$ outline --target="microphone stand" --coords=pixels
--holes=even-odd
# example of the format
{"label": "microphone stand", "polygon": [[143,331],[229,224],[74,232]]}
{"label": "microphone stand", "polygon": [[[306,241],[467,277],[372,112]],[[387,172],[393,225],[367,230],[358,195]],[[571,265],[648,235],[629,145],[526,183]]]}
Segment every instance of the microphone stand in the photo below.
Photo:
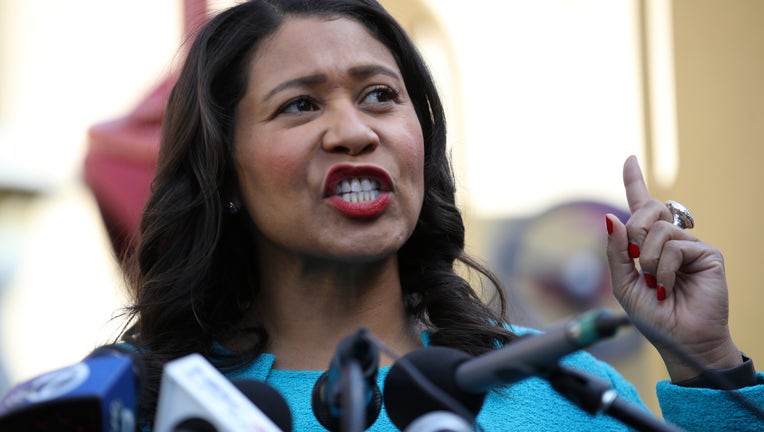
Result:
{"label": "microphone stand", "polygon": [[542,376],[546,378],[555,390],[587,412],[591,414],[603,412],[619,420],[626,425],[640,431],[650,432],[654,431],[663,432],[679,432],[683,430],[651,415],[647,411],[620,398],[615,390],[604,380],[558,364],[547,369]]}
{"label": "microphone stand", "polygon": [[379,355],[377,347],[372,341],[365,328],[361,328],[358,332],[343,339],[338,346],[327,371],[319,377],[314,386],[311,398],[311,406],[316,419],[327,430],[333,432],[361,432],[372,425],[380,413],[382,404],[382,395],[377,382]]}
{"label": "microphone stand", "polygon": [[340,380],[340,386],[342,390],[341,405],[342,410],[341,427],[341,432],[361,432],[365,429],[366,419],[365,387],[363,374],[359,362],[355,360],[351,360],[342,368]]}

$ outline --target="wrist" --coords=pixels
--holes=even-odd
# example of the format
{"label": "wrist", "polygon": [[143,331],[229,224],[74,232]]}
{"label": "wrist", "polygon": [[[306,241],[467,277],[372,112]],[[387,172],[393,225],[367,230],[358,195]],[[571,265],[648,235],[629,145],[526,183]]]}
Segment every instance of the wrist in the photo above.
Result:
{"label": "wrist", "polygon": [[704,388],[723,390],[732,390],[755,385],[757,382],[755,366],[753,365],[753,361],[742,353],[738,354],[742,363],[732,367],[716,369],[709,369],[704,371],[695,377],[685,380],[679,381],[674,381],[673,384],[685,387]]}
{"label": "wrist", "polygon": [[724,343],[718,344],[712,349],[708,350],[704,350],[702,355],[692,351],[686,353],[693,359],[695,359],[695,364],[688,362],[685,356],[677,356],[673,350],[661,352],[663,358],[671,379],[674,383],[686,381],[696,377],[704,371],[729,369],[743,364],[743,359],[740,351],[730,338]]}

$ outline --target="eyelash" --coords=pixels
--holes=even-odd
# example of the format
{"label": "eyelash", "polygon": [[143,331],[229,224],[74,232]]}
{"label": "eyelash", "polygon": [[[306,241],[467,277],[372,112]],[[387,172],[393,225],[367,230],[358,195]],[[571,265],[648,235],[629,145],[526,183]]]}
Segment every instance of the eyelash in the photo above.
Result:
{"label": "eyelash", "polygon": [[[313,99],[307,96],[299,96],[292,99],[287,102],[277,109],[276,114],[277,115],[284,113],[287,113],[288,109],[292,107],[296,108],[298,104],[302,103],[306,103],[306,102],[311,104],[311,110],[316,109],[317,104]],[[297,112],[303,112],[302,110]]]}
{"label": "eyelash", "polygon": [[[373,87],[362,96],[361,100],[363,101],[371,95],[374,94],[382,94],[377,98],[387,98],[387,100],[383,100],[377,103],[384,104],[392,101],[395,102],[399,101],[400,90],[384,85],[378,85]],[[302,110],[298,109],[297,113],[307,112],[317,110],[318,103],[312,98],[308,96],[302,95],[289,100],[276,111],[276,115],[287,113],[290,108],[297,108],[297,104],[307,103],[311,104],[310,110]]]}
{"label": "eyelash", "polygon": [[363,99],[374,93],[384,93],[388,97],[388,101],[383,102],[394,101],[399,101],[400,91],[397,89],[383,85],[373,86],[373,88],[365,94]]}

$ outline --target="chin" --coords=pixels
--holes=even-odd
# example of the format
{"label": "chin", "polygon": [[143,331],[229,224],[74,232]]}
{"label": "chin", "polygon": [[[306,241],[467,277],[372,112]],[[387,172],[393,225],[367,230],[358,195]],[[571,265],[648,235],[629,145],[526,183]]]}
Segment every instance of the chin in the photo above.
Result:
{"label": "chin", "polygon": [[397,253],[400,247],[397,245],[384,248],[376,247],[372,248],[360,249],[356,245],[351,249],[336,250],[327,254],[326,252],[319,254],[319,259],[336,262],[344,265],[351,264],[369,264],[378,263],[382,264],[391,260],[397,260]]}

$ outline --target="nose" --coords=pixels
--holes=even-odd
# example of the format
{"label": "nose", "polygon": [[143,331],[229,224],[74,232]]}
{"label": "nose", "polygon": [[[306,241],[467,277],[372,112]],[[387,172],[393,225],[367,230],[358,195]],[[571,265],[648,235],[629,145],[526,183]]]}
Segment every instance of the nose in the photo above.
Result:
{"label": "nose", "polygon": [[357,155],[373,151],[379,144],[379,136],[369,124],[367,119],[364,118],[364,114],[351,104],[347,106],[339,107],[331,112],[327,117],[328,123],[322,138],[322,146],[325,151],[333,153],[343,153],[351,155]]}

